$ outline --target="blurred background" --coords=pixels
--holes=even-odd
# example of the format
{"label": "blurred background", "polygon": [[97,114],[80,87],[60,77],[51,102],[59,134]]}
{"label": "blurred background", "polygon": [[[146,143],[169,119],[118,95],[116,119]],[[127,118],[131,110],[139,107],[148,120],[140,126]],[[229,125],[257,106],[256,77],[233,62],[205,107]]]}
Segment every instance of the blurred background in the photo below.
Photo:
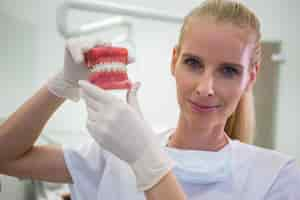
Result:
{"label": "blurred background", "polygon": [[[254,0],[243,0],[243,2],[255,11],[261,20],[262,26],[263,52],[263,63],[255,90],[257,129],[255,140],[255,145],[277,150],[294,156],[300,165],[300,148],[296,146],[300,139],[298,120],[300,96],[300,81],[298,77],[300,73],[299,45],[300,17],[298,10],[300,6],[300,1],[296,0],[283,1],[279,0],[268,1]],[[56,7],[64,1],[58,0],[28,0],[24,1],[10,0],[0,0],[0,23],[1,27],[0,36],[0,89],[1,93],[0,122],[4,120],[13,112],[54,74],[63,67],[64,39],[57,31],[56,22]],[[130,17],[134,30],[133,34],[137,52],[137,62],[127,67],[137,74],[136,79],[142,81],[142,86],[139,92],[139,98],[143,113],[145,117],[158,132],[175,126],[178,115],[178,109],[175,90],[175,83],[170,73],[170,61],[172,49],[176,43],[181,24],[171,23],[161,21],[141,19]],[[78,103],[67,102],[58,110],[45,128],[38,143],[54,143],[72,145],[79,145],[87,136],[84,129],[86,115],[84,105],[82,101]],[[67,191],[64,185],[59,185],[29,180],[20,180],[6,176],[1,176],[2,182],[1,186],[0,199],[18,200],[27,199],[59,199],[59,195]],[[162,1],[156,0],[149,1],[133,0],[115,0],[110,2],[138,6],[160,10],[170,14],[183,16],[187,14],[190,9],[202,2],[201,0],[166,0]],[[69,18],[70,24],[77,25],[109,17],[109,14],[90,13],[74,11]],[[121,27],[112,31],[123,31]]]}

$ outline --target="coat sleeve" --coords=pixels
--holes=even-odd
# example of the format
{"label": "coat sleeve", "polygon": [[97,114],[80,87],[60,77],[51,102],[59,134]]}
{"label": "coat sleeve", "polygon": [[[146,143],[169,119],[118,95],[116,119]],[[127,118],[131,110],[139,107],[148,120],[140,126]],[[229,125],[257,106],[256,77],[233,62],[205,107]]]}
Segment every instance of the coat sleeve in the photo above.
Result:
{"label": "coat sleeve", "polygon": [[66,164],[72,178],[72,184],[70,184],[71,196],[72,200],[87,199],[94,199],[97,195],[98,187],[99,187],[106,163],[105,158],[103,151],[97,144],[94,140],[91,139],[77,148],[71,148],[64,146],[64,156]]}

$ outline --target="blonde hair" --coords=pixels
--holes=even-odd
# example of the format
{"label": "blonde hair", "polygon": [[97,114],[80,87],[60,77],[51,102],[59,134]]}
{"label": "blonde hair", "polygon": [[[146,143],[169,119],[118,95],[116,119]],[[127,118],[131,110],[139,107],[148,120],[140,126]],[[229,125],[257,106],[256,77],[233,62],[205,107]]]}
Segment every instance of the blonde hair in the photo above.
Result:
{"label": "blonde hair", "polygon": [[[184,18],[184,22],[182,26],[179,38],[178,47],[178,51],[179,53],[183,38],[184,34],[187,28],[190,19],[196,17],[212,17],[218,22],[227,23],[231,23],[241,28],[250,28],[255,35],[255,46],[251,60],[251,65],[260,65],[261,59],[261,51],[260,38],[261,40],[260,24],[259,20],[255,14],[249,9],[237,0],[207,0],[199,6],[195,8]],[[249,91],[242,96],[235,111],[228,119],[225,126],[225,131],[231,139],[237,139],[243,142],[248,143],[252,143],[253,136],[255,131],[255,116],[253,96],[252,91]]]}

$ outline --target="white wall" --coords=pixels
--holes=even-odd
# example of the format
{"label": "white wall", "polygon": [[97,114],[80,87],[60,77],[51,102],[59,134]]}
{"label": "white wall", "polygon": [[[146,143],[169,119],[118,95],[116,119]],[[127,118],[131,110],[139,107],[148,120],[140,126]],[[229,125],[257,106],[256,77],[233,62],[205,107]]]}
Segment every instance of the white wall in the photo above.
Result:
{"label": "white wall", "polygon": [[[0,39],[0,62],[1,66],[0,81],[1,100],[0,117],[4,117],[10,114],[44,82],[50,75],[61,69],[63,60],[63,40],[56,31],[55,16],[55,10],[60,0],[45,1],[37,0],[18,1],[14,0],[0,0],[0,22],[1,26]],[[268,1],[254,0],[244,0],[244,2],[257,12],[262,22],[263,40],[281,40],[286,57],[286,61],[281,67],[280,75],[279,102],[277,111],[276,144],[277,149],[295,156],[300,160],[300,148],[297,148],[297,143],[300,139],[298,132],[297,114],[300,113],[300,94],[299,88],[300,82],[297,77],[300,73],[300,63],[298,53],[298,49],[300,42],[298,35],[300,27],[300,23],[298,11],[300,4],[298,0],[283,1],[279,0]],[[134,19],[136,33],[137,53],[137,63],[131,67],[137,69],[143,82],[139,96],[145,118],[157,127],[175,127],[178,112],[174,83],[169,72],[169,66],[171,51],[178,35],[179,25],[169,24],[161,22],[140,20]],[[76,133],[84,127],[85,112],[83,103],[77,104],[68,102],[60,109],[49,123],[46,130],[56,130]],[[156,0],[149,1],[129,0],[113,0],[116,2],[141,5],[166,11],[180,15],[186,14],[189,9],[198,4],[199,0],[166,0],[162,1]],[[74,19],[70,20],[75,24],[100,17],[101,15],[89,15],[79,18],[78,13],[74,13]]]}

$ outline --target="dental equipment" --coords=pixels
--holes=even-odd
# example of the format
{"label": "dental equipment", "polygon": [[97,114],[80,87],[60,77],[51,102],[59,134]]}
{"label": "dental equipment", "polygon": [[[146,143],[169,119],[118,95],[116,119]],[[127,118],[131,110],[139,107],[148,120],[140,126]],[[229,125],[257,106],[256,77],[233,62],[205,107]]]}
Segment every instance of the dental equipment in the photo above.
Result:
{"label": "dental equipment", "polygon": [[166,13],[152,9],[147,9],[142,7],[130,6],[125,6],[114,3],[108,2],[95,1],[71,0],[67,0],[62,4],[61,4],[57,11],[57,23],[58,31],[66,38],[85,34],[89,33],[114,26],[119,24],[120,25],[122,24],[128,26],[129,32],[128,36],[131,30],[131,26],[129,22],[123,18],[114,18],[107,21],[87,24],[76,29],[70,30],[67,21],[67,12],[71,9],[83,10],[102,13],[107,13],[117,15],[121,15],[147,19],[157,20],[175,23],[180,23],[183,21],[183,17],[174,15],[170,15]]}

